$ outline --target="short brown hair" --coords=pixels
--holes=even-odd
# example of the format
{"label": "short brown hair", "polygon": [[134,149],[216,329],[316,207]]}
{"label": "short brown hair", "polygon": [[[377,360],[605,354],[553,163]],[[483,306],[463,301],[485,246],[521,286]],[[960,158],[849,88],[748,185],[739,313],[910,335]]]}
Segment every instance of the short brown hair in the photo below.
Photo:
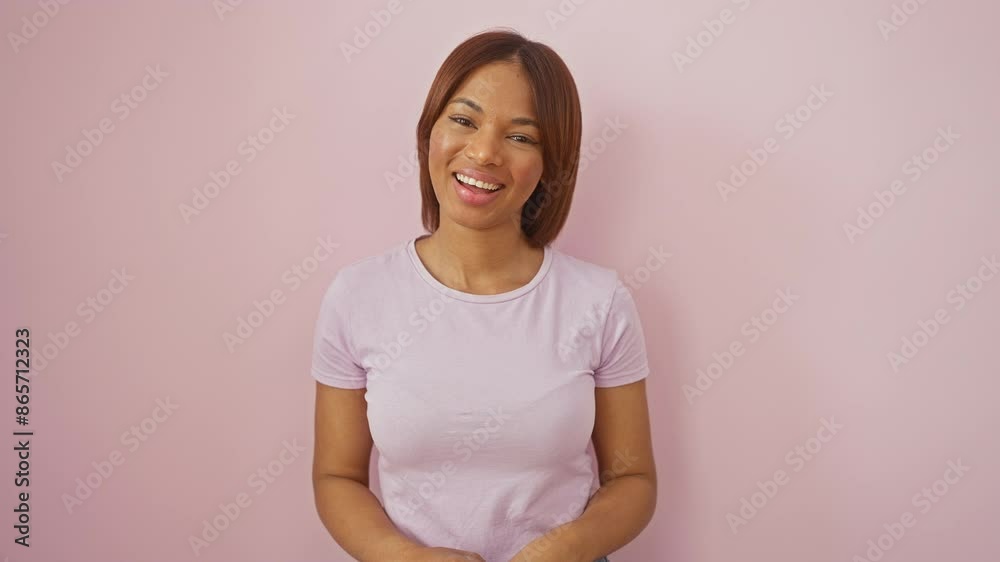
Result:
{"label": "short brown hair", "polygon": [[522,208],[519,220],[522,231],[533,246],[542,247],[554,240],[566,222],[576,181],[582,131],[582,116],[576,84],[564,61],[548,46],[527,39],[515,31],[505,29],[482,32],[467,39],[455,48],[442,64],[430,88],[417,128],[417,149],[419,160],[423,226],[430,232],[437,231],[440,219],[440,206],[435,195],[428,168],[429,139],[432,128],[459,85],[478,67],[493,62],[507,62],[519,64],[523,69],[531,88],[540,129],[543,158],[543,172],[540,181]]}

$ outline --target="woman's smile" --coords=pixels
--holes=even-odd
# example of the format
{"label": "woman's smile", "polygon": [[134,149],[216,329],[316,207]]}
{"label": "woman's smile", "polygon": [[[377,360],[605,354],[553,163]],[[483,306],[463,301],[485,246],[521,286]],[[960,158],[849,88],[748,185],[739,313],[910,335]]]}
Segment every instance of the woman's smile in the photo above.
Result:
{"label": "woman's smile", "polygon": [[502,185],[494,189],[482,188],[468,184],[462,181],[455,175],[452,175],[452,182],[456,193],[461,201],[469,205],[478,206],[488,205],[497,199],[504,188]]}

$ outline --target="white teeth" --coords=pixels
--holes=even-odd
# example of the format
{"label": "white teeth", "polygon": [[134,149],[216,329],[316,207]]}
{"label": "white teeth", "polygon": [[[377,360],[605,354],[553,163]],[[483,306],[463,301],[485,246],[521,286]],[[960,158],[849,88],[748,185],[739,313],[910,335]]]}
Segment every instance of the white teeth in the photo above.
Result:
{"label": "white teeth", "polygon": [[467,176],[460,174],[456,173],[455,176],[459,181],[466,184],[493,191],[500,189],[503,185],[489,183],[473,179]]}

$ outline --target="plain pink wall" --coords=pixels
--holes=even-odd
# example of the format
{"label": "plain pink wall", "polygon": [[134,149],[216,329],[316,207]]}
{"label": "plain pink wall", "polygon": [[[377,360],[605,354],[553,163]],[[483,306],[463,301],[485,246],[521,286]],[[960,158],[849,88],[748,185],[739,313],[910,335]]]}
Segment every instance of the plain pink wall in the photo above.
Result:
{"label": "plain pink wall", "polygon": [[[313,381],[308,375],[313,325],[322,293],[338,268],[421,232],[416,175],[401,164],[413,151],[416,120],[437,66],[462,39],[489,26],[510,26],[557,49],[572,69],[582,96],[588,152],[569,221],[555,247],[633,276],[654,370],[648,381],[660,482],[659,508],[651,525],[613,561],[868,561],[869,540],[888,546],[884,561],[988,560],[999,551],[996,343],[1000,332],[1000,279],[980,262],[1000,253],[998,162],[999,10],[996,2],[916,0],[607,2],[529,1],[482,4],[401,1],[385,25],[368,22],[390,2],[243,2],[226,12],[208,2],[50,2],[2,3],[3,203],[0,207],[3,361],[13,379],[15,327],[30,326],[34,357],[56,339],[31,382],[31,549],[14,545],[14,437],[4,447],[4,554],[12,561],[349,560],[325,532],[314,510],[311,487]],[[188,541],[242,493],[250,504],[196,557]],[[243,343],[228,347],[225,337],[277,290],[280,302]],[[228,165],[239,172],[194,216],[181,212]],[[919,330],[928,325],[917,355],[894,370],[889,357]],[[90,474],[100,485],[70,513],[63,503]],[[754,172],[732,193],[719,193],[734,167]],[[266,148],[255,153],[240,144],[270,126]],[[344,50],[367,25],[376,36],[348,57]],[[933,486],[958,459],[971,469],[960,478]],[[759,338],[743,326],[757,316],[774,322]],[[297,264],[320,266],[294,283],[285,274]],[[653,270],[642,271],[654,249],[671,255]],[[952,292],[960,283],[977,291],[971,301]],[[771,308],[784,289],[798,298]],[[6,428],[16,431],[11,392]],[[842,426],[835,435],[820,430],[825,421]],[[733,344],[744,352],[730,361],[724,354]],[[76,163],[66,146],[89,152]],[[844,224],[866,227],[848,237]],[[156,401],[177,405],[168,416]],[[879,217],[859,220],[859,207]],[[94,465],[114,471],[99,479]]]}

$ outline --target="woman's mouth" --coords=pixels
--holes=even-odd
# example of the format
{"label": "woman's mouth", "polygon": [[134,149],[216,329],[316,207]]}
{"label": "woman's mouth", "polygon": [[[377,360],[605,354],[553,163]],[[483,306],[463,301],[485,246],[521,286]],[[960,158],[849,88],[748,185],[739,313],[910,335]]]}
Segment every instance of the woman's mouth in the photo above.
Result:
{"label": "woman's mouth", "polygon": [[458,181],[467,186],[484,192],[491,192],[496,191],[502,188],[504,184],[495,184],[477,180],[459,173],[455,173],[454,176]]}
{"label": "woman's mouth", "polygon": [[475,206],[485,205],[491,202],[497,198],[499,193],[506,187],[502,184],[495,184],[478,181],[458,173],[452,173],[452,182],[458,196],[464,203]]}

